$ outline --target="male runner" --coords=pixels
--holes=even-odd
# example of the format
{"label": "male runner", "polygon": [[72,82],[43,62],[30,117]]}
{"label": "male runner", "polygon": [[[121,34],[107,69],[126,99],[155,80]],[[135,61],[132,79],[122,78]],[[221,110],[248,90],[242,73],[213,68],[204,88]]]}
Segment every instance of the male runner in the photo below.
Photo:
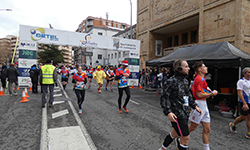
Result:
{"label": "male runner", "polygon": [[191,132],[195,130],[200,123],[201,123],[203,127],[203,131],[202,135],[204,146],[204,150],[210,150],[209,146],[209,142],[210,122],[210,115],[207,104],[206,99],[207,98],[211,97],[209,96],[214,96],[218,94],[219,93],[215,90],[211,91],[207,84],[206,80],[205,80],[204,76],[208,73],[207,68],[203,62],[204,61],[195,62],[193,68],[195,71],[197,73],[192,86],[192,91],[193,95],[196,100],[195,101],[202,111],[203,113],[202,115],[198,115],[200,114],[195,110],[192,111],[190,115],[191,124],[190,124],[189,128],[189,132]]}
{"label": "male runner", "polygon": [[69,71],[67,70],[65,66],[63,66],[60,73],[62,76],[61,81],[63,85],[64,91],[68,82],[69,75]]}
{"label": "male runner", "polygon": [[237,82],[237,95],[238,93],[241,109],[241,115],[236,118],[233,123],[231,121],[229,124],[231,132],[236,133],[237,133],[236,126],[239,123],[245,120],[246,118],[246,123],[248,131],[246,135],[244,136],[248,139],[250,139],[250,103],[250,67],[247,67],[243,69],[242,72],[244,76],[244,77]]}
{"label": "male runner", "polygon": [[94,70],[90,64],[87,70],[85,71],[87,71],[88,81],[89,79],[88,84],[89,84],[88,88],[92,87],[91,86],[92,78],[93,78],[93,74]]}
{"label": "male runner", "polygon": [[188,81],[186,77],[189,73],[190,69],[186,60],[176,60],[173,65],[173,66],[175,70],[175,74],[171,78],[164,82],[164,84],[162,94],[160,100],[161,106],[163,109],[164,114],[168,117],[171,122],[172,126],[172,131],[166,137],[162,146],[159,150],[166,150],[167,148],[172,142],[175,138],[180,137],[180,142],[178,139],[176,140],[177,144],[177,148],[180,150],[188,150],[189,138],[188,122],[189,112],[189,107],[190,107],[197,110],[201,115],[202,111],[197,105],[193,99],[188,87]]}
{"label": "male runner", "polygon": [[107,74],[106,79],[107,80],[106,87],[105,86],[106,92],[108,90],[107,87],[110,82],[110,88],[112,93],[113,91],[112,87],[113,83],[112,85],[114,77],[114,72],[112,64],[111,66],[110,64],[109,69],[107,69],[106,74]]}

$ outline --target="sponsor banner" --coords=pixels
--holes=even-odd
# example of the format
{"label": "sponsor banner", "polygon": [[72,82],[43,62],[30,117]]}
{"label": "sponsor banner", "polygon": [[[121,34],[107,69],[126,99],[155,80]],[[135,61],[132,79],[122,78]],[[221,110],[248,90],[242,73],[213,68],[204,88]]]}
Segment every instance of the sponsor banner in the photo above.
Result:
{"label": "sponsor banner", "polygon": [[21,77],[30,77],[30,76],[29,72],[30,68],[18,68],[20,78]]}
{"label": "sponsor banner", "polygon": [[30,86],[31,81],[30,77],[18,77],[18,85],[21,86]]}
{"label": "sponsor banner", "polygon": [[129,65],[128,68],[130,72],[139,72],[139,66],[131,65]]}
{"label": "sponsor banner", "polygon": [[18,67],[21,68],[30,68],[32,65],[37,64],[37,60],[35,59],[25,59],[19,58],[18,63]]}
{"label": "sponsor banner", "polygon": [[121,38],[117,38],[105,36],[95,35],[84,33],[72,32],[53,29],[37,27],[32,26],[20,25],[20,40],[23,41],[32,41],[40,43],[48,44],[63,45],[77,46],[84,47],[90,47],[106,49],[123,50],[135,51],[139,52],[140,50],[140,41],[138,40],[127,39]]}
{"label": "sponsor banner", "polygon": [[130,72],[131,74],[129,78],[130,79],[139,79],[139,72]]}
{"label": "sponsor banner", "polygon": [[32,59],[37,59],[37,51],[31,50],[19,49],[19,58]]}
{"label": "sponsor banner", "polygon": [[138,84],[139,80],[137,79],[128,79],[128,85],[130,86],[134,85],[132,86],[138,86]]}
{"label": "sponsor banner", "polygon": [[37,27],[32,26],[20,25],[20,40],[23,41],[32,41],[40,43],[48,44],[52,44],[65,45],[68,43],[67,40],[68,36],[68,32],[67,31],[51,29],[47,28]]}
{"label": "sponsor banner", "polygon": [[129,65],[132,65],[139,66],[139,59],[137,58],[125,58],[125,60],[127,60]]}
{"label": "sponsor banner", "polygon": [[37,50],[37,42],[29,41],[19,41],[19,49],[32,50]]}
{"label": "sponsor banner", "polygon": [[140,56],[139,52],[137,51],[130,51],[129,56],[131,58],[139,58]]}

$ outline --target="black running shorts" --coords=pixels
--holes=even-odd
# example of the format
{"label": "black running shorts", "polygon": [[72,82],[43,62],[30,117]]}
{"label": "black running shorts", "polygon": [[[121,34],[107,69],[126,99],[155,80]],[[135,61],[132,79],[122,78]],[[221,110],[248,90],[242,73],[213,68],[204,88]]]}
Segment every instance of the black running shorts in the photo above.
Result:
{"label": "black running shorts", "polygon": [[61,82],[68,82],[68,78],[61,78]]}
{"label": "black running shorts", "polygon": [[[180,129],[182,133],[183,136],[188,136],[189,135],[188,120],[189,119],[178,119],[177,117],[178,124],[179,122]],[[172,126],[175,130],[180,137],[181,135],[179,129],[177,125],[177,123],[173,122],[171,122]]]}
{"label": "black running shorts", "polygon": [[242,108],[243,106],[243,103],[241,101],[240,104],[241,112],[240,110],[241,115],[246,116],[249,114],[250,114],[250,104],[248,104],[249,109],[246,111],[245,112]]}

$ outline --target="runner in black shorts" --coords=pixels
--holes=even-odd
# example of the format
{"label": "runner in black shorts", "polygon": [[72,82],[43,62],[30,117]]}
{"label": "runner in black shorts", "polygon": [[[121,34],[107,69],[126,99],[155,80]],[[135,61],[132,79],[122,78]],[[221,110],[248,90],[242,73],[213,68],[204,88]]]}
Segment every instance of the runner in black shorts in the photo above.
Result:
{"label": "runner in black shorts", "polygon": [[245,120],[246,120],[246,123],[248,131],[246,135],[244,136],[248,139],[250,139],[250,103],[250,67],[247,67],[243,69],[242,72],[244,76],[244,77],[237,82],[237,93],[239,97],[241,111],[241,115],[234,120],[234,122],[230,122],[229,124],[230,128],[230,131],[234,133],[237,133],[236,127],[236,123],[237,124]]}
{"label": "runner in black shorts", "polygon": [[92,87],[91,86],[92,78],[93,78],[93,74],[94,70],[90,64],[89,67],[87,69],[88,82],[89,86],[88,88]]}
{"label": "runner in black shorts", "polygon": [[106,92],[108,90],[107,87],[110,82],[110,89],[112,93],[113,91],[112,87],[113,83],[113,80],[115,76],[114,77],[114,72],[113,67],[114,66],[110,65],[108,70],[106,72],[106,76],[107,74],[106,79],[107,81],[105,89],[106,89]]}
{"label": "runner in black shorts", "polygon": [[189,117],[189,107],[190,107],[197,110],[200,114],[202,114],[202,110],[198,107],[194,100],[190,91],[189,90],[188,85],[189,83],[185,76],[188,75],[190,69],[187,62],[184,60],[176,60],[173,65],[176,74],[166,81],[164,83],[162,94],[160,99],[161,105],[163,109],[164,114],[167,115],[172,125],[172,129],[171,133],[167,135],[165,139],[163,144],[159,150],[166,150],[169,145],[171,144],[174,139],[179,139],[176,137],[180,137],[180,141],[176,140],[177,144],[177,148],[180,150],[186,150],[188,149],[189,139],[188,119]]}
{"label": "runner in black shorts", "polygon": [[67,70],[65,66],[63,66],[61,72],[60,71],[61,77],[62,75],[61,81],[63,85],[64,91],[68,82],[69,75],[69,71]]}

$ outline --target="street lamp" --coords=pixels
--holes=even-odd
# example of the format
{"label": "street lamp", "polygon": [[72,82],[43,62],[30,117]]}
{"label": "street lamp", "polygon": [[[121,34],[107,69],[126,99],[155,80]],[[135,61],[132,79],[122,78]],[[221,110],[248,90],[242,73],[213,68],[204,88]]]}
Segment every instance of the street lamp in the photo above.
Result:
{"label": "street lamp", "polygon": [[130,39],[132,39],[132,4],[131,0],[130,0],[131,10],[131,15],[130,20],[131,18],[130,23],[130,33],[131,31],[130,35]]}
{"label": "street lamp", "polygon": [[0,11],[12,11],[12,9],[0,9]]}

